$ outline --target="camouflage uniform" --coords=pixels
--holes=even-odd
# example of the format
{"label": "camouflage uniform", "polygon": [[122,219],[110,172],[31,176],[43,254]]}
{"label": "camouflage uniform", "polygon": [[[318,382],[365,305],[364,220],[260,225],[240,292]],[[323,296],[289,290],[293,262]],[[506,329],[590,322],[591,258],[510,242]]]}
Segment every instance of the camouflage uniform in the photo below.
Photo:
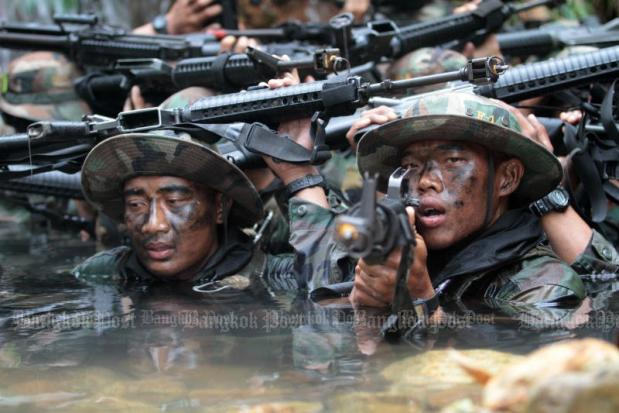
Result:
{"label": "camouflage uniform", "polygon": [[[262,217],[263,207],[259,195],[247,177],[234,165],[218,154],[216,147],[193,140],[188,135],[172,136],[163,130],[159,133],[121,135],[105,140],[94,148],[86,158],[82,171],[82,185],[85,198],[99,210],[118,221],[122,221],[124,214],[123,185],[127,178],[138,176],[173,176],[184,177],[221,193],[233,202],[221,231],[220,248],[208,262],[195,276],[192,281],[194,288],[200,286],[201,291],[218,290],[223,287],[241,290],[259,284],[275,289],[295,290],[302,287],[293,273],[294,258],[293,254],[274,256],[263,254],[239,228],[251,226]],[[108,278],[114,281],[148,283],[156,280],[140,263],[130,247],[120,247],[94,255],[72,271],[77,277],[98,280]]]}
{"label": "camouflage uniform", "polygon": [[11,61],[8,67],[8,71],[0,76],[0,110],[14,117],[33,121],[48,120],[80,120],[83,115],[90,112],[88,105],[77,97],[72,82],[80,75],[78,69],[61,54],[49,52],[32,52]]}
{"label": "camouflage uniform", "polygon": [[[585,254],[571,267],[559,259],[546,244],[539,220],[522,207],[546,194],[556,187],[562,176],[561,166],[555,157],[543,147],[521,135],[521,129],[515,117],[505,109],[484,98],[462,93],[450,93],[422,98],[413,101],[402,119],[395,120],[366,133],[358,145],[359,171],[379,174],[379,190],[385,192],[388,177],[399,164],[403,147],[415,141],[438,139],[450,139],[475,142],[491,150],[521,159],[525,167],[525,173],[512,199],[515,208],[507,212],[496,222],[464,247],[445,252],[429,251],[428,268],[434,285],[441,294],[442,303],[465,298],[481,299],[494,307],[504,304],[577,303],[585,296],[585,288],[578,274],[586,272],[586,261],[600,263],[613,261]],[[291,242],[297,250],[313,251],[305,263],[314,277],[307,282],[312,289],[352,279],[351,269],[354,264],[334,241],[334,212],[297,200],[291,200]],[[601,245],[596,234],[592,241],[593,249]]]}

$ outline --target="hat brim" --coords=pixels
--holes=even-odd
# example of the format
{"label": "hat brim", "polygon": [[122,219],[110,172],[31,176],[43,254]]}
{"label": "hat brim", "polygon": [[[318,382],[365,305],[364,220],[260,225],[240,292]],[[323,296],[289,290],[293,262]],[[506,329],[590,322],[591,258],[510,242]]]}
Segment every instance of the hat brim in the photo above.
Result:
{"label": "hat brim", "polygon": [[361,173],[379,174],[378,187],[380,191],[386,192],[389,177],[400,164],[404,148],[412,143],[420,141],[437,140],[453,140],[477,144],[495,152],[520,159],[524,165],[525,171],[519,186],[514,195],[515,201],[520,204],[531,202],[542,197],[554,189],[561,181],[563,172],[560,162],[552,153],[537,143],[514,131],[480,119],[456,115],[423,115],[395,120],[369,131],[363,135],[358,145],[358,166]]}
{"label": "hat brim", "polygon": [[86,199],[107,215],[121,223],[124,218],[124,207],[123,190],[124,184],[128,179],[138,176],[171,176],[180,177],[206,186],[224,194],[234,202],[229,216],[242,227],[251,226],[263,217],[263,205],[258,193],[253,184],[239,168],[212,150],[196,142],[169,136],[146,134],[126,134],[106,139],[93,148],[86,158],[82,167],[82,187]]}
{"label": "hat brim", "polygon": [[15,117],[33,121],[48,121],[55,120],[78,121],[86,114],[91,113],[91,110],[85,102],[79,100],[60,102],[52,104],[12,104],[3,99],[0,99],[0,110],[10,115]]}

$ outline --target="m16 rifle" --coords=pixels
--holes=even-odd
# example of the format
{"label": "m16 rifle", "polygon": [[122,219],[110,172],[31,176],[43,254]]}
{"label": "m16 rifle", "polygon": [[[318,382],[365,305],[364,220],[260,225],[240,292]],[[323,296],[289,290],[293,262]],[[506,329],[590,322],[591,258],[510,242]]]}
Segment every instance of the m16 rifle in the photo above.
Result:
{"label": "m16 rifle", "polygon": [[604,48],[619,45],[619,17],[601,26],[597,27],[582,26],[578,27],[552,26],[552,27],[504,33],[497,34],[497,40],[503,54],[514,57],[544,56],[567,47],[580,46],[590,46]]}
{"label": "m16 rifle", "polygon": [[278,28],[236,31],[218,30],[211,33],[182,36],[157,35],[153,36],[131,34],[122,29],[98,24],[98,18],[93,15],[66,15],[54,17],[55,25],[43,25],[28,23],[0,23],[0,45],[5,48],[25,50],[45,50],[61,52],[82,67],[111,67],[118,59],[144,58],[171,61],[194,57],[215,56],[219,51],[219,40],[227,35],[254,37],[262,41],[308,42],[322,48],[338,48],[352,66],[396,58],[421,47],[434,46],[468,36],[496,31],[512,15],[537,6],[559,4],[560,0],[535,0],[519,5],[506,4],[500,0],[485,0],[474,11],[446,17],[423,23],[417,23],[400,27],[390,20],[373,21],[362,27],[353,27],[353,17],[349,14],[342,14],[332,18],[329,24],[307,25],[290,23]]}
{"label": "m16 rifle", "polygon": [[414,326],[418,322],[428,320],[419,320],[407,285],[409,270],[414,258],[411,249],[416,246],[414,230],[410,225],[406,210],[406,206],[419,207],[419,201],[412,197],[409,190],[409,177],[411,170],[400,167],[389,177],[387,194],[381,199],[377,200],[377,179],[366,175],[362,191],[361,200],[346,213],[336,218],[336,241],[351,257],[362,258],[370,265],[382,264],[396,248],[401,248],[400,261],[396,276],[396,282],[391,315],[383,326],[383,332],[386,336],[395,337]]}
{"label": "m16 rifle", "polygon": [[311,75],[318,79],[323,78],[329,73],[346,71],[348,65],[344,59],[339,58],[337,49],[319,49],[311,50],[298,47],[295,55],[290,56],[292,60],[283,60],[261,50],[249,48],[247,53],[228,53],[213,57],[200,57],[181,60],[172,65],[158,59],[123,59],[116,61],[111,69],[104,72],[92,72],[77,79],[75,85],[77,94],[88,103],[95,113],[107,116],[114,116],[122,110],[122,106],[132,86],[138,85],[145,100],[153,105],[158,105],[175,92],[190,86],[199,86],[228,92],[241,90],[275,77],[280,73],[297,68],[303,76]]}
{"label": "m16 rifle", "polygon": [[[78,122],[36,122],[28,127],[28,133],[0,138],[0,164],[26,163],[30,159],[34,163],[52,164],[56,162],[69,162],[84,156],[92,146],[102,139],[123,133],[148,131],[163,128],[189,128],[197,135],[203,134],[206,140],[233,139],[242,149],[244,154],[267,155],[286,162],[299,163],[322,163],[330,157],[329,142],[325,141],[325,126],[332,116],[346,115],[365,105],[370,97],[414,87],[453,80],[462,80],[477,84],[495,81],[506,68],[501,59],[491,57],[472,60],[460,70],[406,80],[375,83],[364,82],[359,76],[342,76],[327,80],[276,89],[260,89],[239,93],[204,98],[185,108],[164,109],[152,108],[122,112],[114,119],[95,115]],[[283,120],[300,119],[312,116],[312,130],[314,138],[314,149],[308,150],[289,139],[282,138],[270,129]],[[233,122],[244,122],[240,133],[228,134]]]}
{"label": "m16 rifle", "polygon": [[[534,63],[524,64],[510,69],[495,82],[477,86],[464,84],[428,93],[446,93],[452,90],[467,91],[487,97],[499,99],[509,103],[514,103],[524,99],[545,95],[573,87],[580,87],[600,82],[613,81],[619,74],[619,46],[608,48],[558,59],[551,59]],[[326,139],[330,141],[341,141],[354,122],[362,115],[358,113],[350,116],[334,118],[327,128]],[[407,108],[409,99],[418,99],[414,96],[401,99],[396,99],[378,96],[370,98],[367,103],[371,108],[383,105],[392,107],[398,113]],[[363,131],[356,136],[360,137]]]}
{"label": "m16 rifle", "polygon": [[54,17],[54,25],[47,25],[32,23],[12,23],[4,22],[0,24],[0,47],[21,50],[42,50],[60,52],[81,67],[109,67],[119,59],[134,58],[155,58],[168,61],[174,61],[190,57],[213,56],[219,52],[219,43],[213,35],[199,34],[184,36],[160,35],[144,35],[132,34],[121,28],[98,24],[98,18],[94,15],[59,15]]}

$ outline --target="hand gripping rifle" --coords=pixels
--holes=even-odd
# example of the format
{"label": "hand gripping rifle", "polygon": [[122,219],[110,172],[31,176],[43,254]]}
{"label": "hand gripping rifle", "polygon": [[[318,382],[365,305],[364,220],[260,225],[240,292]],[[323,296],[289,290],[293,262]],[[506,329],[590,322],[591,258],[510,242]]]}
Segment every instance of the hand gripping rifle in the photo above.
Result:
{"label": "hand gripping rifle", "polygon": [[[122,112],[114,119],[95,115],[78,122],[51,121],[37,122],[29,126],[27,134],[7,136],[0,139],[0,164],[22,163],[28,159],[49,164],[62,161],[69,162],[82,156],[99,140],[123,133],[148,131],[163,128],[189,128],[196,134],[206,131],[211,136],[204,138],[216,141],[222,138],[231,140],[241,148],[243,156],[266,155],[286,162],[297,163],[322,163],[330,157],[329,143],[325,139],[325,127],[331,117],[352,114],[356,109],[365,105],[370,97],[414,87],[455,80],[462,80],[477,84],[495,81],[506,68],[500,59],[491,57],[472,60],[460,70],[406,80],[375,83],[364,82],[359,76],[342,76],[331,79],[272,90],[265,88],[256,89],[245,92],[204,98],[185,108],[164,109],[152,108]],[[308,150],[289,139],[282,138],[270,129],[283,120],[300,119],[312,116],[313,150]],[[230,128],[229,123],[245,122],[238,134],[228,134]],[[49,154],[49,148],[54,146],[56,150]],[[237,162],[246,162],[240,157]]]}
{"label": "hand gripping rifle", "polygon": [[362,258],[370,265],[383,264],[394,249],[401,248],[400,263],[397,271],[394,298],[391,314],[383,326],[383,333],[388,337],[396,337],[419,322],[428,321],[419,319],[420,314],[416,313],[407,285],[409,271],[414,259],[411,248],[416,246],[414,230],[410,225],[406,210],[407,206],[419,207],[419,201],[410,195],[409,186],[410,169],[398,167],[389,178],[387,194],[377,202],[377,186],[376,177],[365,176],[360,203],[353,206],[347,213],[336,217],[336,241],[352,258]]}

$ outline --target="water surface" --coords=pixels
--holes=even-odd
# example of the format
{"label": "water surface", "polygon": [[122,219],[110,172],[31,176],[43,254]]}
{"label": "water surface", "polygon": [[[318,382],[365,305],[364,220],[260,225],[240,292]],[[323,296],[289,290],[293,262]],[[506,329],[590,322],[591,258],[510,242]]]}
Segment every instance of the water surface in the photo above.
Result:
{"label": "water surface", "polygon": [[[454,400],[479,397],[480,388],[446,357],[445,349],[451,346],[475,357],[492,369],[512,360],[511,354],[522,354],[549,342],[588,335],[614,341],[619,309],[612,285],[606,285],[576,312],[566,313],[556,309],[536,310],[522,316],[484,309],[471,303],[456,309],[447,327],[412,335],[393,345],[382,340],[374,313],[355,312],[346,305],[319,306],[299,296],[266,294],[254,292],[229,295],[215,299],[165,286],[154,288],[120,287],[111,282],[89,283],[74,279],[67,271],[94,252],[94,244],[83,243],[73,234],[56,234],[34,240],[23,228],[6,225],[0,229],[0,411],[5,412],[117,412],[161,412],[236,411],[274,412],[367,411],[437,411]],[[475,353],[470,349],[489,349],[506,353]]]}

